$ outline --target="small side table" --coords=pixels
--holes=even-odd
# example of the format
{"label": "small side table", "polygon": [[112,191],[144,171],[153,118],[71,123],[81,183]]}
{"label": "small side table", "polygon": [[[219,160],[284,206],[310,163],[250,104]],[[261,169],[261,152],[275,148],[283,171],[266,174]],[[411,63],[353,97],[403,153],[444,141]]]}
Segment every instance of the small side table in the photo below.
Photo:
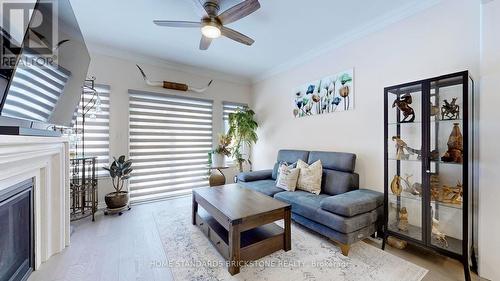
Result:
{"label": "small side table", "polygon": [[209,181],[209,185],[210,187],[217,186],[225,185],[226,181],[226,178],[222,171],[222,170],[230,168],[228,166],[224,166],[222,167],[208,167],[208,168],[210,171]]}

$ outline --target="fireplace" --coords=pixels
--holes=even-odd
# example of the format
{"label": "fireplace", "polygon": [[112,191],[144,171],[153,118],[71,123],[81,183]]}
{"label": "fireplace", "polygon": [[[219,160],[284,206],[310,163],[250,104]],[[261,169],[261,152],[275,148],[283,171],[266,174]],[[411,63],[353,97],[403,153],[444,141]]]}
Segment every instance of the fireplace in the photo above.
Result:
{"label": "fireplace", "polygon": [[0,191],[0,280],[6,280],[13,281],[26,280],[30,274],[34,269],[34,233],[33,180],[31,179],[1,190]]}

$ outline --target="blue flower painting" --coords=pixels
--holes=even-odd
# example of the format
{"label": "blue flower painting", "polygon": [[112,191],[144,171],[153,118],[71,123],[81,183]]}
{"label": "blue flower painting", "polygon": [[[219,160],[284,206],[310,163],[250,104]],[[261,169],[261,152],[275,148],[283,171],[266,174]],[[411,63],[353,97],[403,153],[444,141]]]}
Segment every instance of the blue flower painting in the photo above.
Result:
{"label": "blue flower painting", "polygon": [[344,71],[336,75],[329,76],[319,80],[304,84],[294,90],[293,107],[292,113],[296,117],[303,117],[311,115],[316,115],[334,112],[346,111],[354,109],[354,69],[349,69],[351,70]]}

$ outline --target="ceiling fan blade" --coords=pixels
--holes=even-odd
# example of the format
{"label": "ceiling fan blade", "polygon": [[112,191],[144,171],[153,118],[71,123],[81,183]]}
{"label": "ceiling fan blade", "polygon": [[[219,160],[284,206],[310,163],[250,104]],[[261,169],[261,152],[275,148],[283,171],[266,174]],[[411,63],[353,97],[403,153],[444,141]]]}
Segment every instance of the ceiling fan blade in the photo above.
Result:
{"label": "ceiling fan blade", "polygon": [[226,27],[222,27],[221,30],[222,35],[233,40],[246,45],[251,46],[255,41],[251,38],[236,31],[232,29]]}
{"label": "ceiling fan blade", "polygon": [[199,45],[200,50],[207,50],[209,47],[213,39],[207,37],[202,35],[202,37],[200,43],[200,47]]}
{"label": "ceiling fan blade", "polygon": [[204,7],[204,0],[191,0],[196,11],[196,12],[200,18],[207,16],[207,13]]}
{"label": "ceiling fan blade", "polygon": [[225,11],[218,16],[219,20],[224,24],[228,24],[234,22],[247,16],[251,14],[257,10],[261,7],[259,1],[257,0],[246,0],[241,3],[234,6]]}
{"label": "ceiling fan blade", "polygon": [[172,27],[191,28],[199,28],[203,25],[199,22],[179,21],[158,20],[154,20],[153,23],[159,26]]}

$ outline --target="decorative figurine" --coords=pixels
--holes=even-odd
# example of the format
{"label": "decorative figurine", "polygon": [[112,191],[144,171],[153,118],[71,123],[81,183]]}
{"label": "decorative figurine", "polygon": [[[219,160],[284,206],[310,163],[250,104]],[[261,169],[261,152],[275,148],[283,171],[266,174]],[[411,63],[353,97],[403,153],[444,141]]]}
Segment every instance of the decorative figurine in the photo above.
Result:
{"label": "decorative figurine", "polygon": [[442,120],[455,120],[459,119],[460,106],[456,104],[457,98],[452,98],[451,104],[448,100],[445,99],[444,102],[445,103],[441,108],[441,114]]}
{"label": "decorative figurine", "polygon": [[401,178],[405,186],[405,188],[403,188],[403,191],[405,191],[413,195],[420,195],[420,191],[417,190],[415,184],[412,184],[410,180],[411,177],[413,177],[413,175],[405,174],[405,176]]}
{"label": "decorative figurine", "polygon": [[449,138],[447,145],[448,145],[448,149],[446,153],[441,157],[442,162],[447,162],[462,163],[463,161],[463,138],[462,134],[460,130],[459,123],[454,123],[454,126],[450,135]]}
{"label": "decorative figurine", "polygon": [[398,224],[397,226],[399,230],[404,231],[408,231],[408,213],[406,207],[402,207],[399,213],[399,219]]}
{"label": "decorative figurine", "polygon": [[440,197],[441,197],[440,192],[440,188],[431,188],[431,200],[434,201],[439,201]]}
{"label": "decorative figurine", "polygon": [[431,212],[432,220],[432,229],[431,231],[434,238],[439,242],[446,248],[448,247],[448,243],[446,239],[446,235],[442,232],[439,229],[439,222],[438,220],[434,218],[434,211],[432,208]]}
{"label": "decorative figurine", "polygon": [[402,112],[404,117],[403,120],[399,123],[407,123],[414,122],[415,118],[415,114],[414,109],[409,105],[412,104],[412,96],[409,94],[405,94],[398,98],[394,101],[392,106],[393,108],[397,106],[398,109]]}
{"label": "decorative figurine", "polygon": [[[422,151],[420,150],[415,149],[408,146],[407,145],[406,150],[411,154],[416,154],[417,156],[417,160],[421,160],[422,158]],[[437,149],[431,151],[430,157],[432,161],[437,161],[439,158],[439,153]]]}
{"label": "decorative figurine", "polygon": [[437,174],[432,174],[430,177],[430,184],[431,200],[438,200],[439,198],[440,180],[439,175]]}
{"label": "decorative figurine", "polygon": [[430,112],[431,116],[436,116],[440,113],[440,109],[439,106],[435,105],[433,105],[432,101],[430,107]]}
{"label": "decorative figurine", "polygon": [[419,196],[422,196],[422,184],[417,182],[415,183],[413,183],[412,188],[415,192],[416,194],[417,192]]}
{"label": "decorative figurine", "polygon": [[401,159],[407,160],[409,157],[409,155],[405,154],[404,150],[407,146],[406,142],[404,142],[401,138],[397,136],[393,136],[392,139],[392,140],[396,142],[396,160],[403,160]]}
{"label": "decorative figurine", "polygon": [[395,248],[402,250],[406,248],[407,246],[407,242],[403,240],[390,236],[387,239],[387,244]]}
{"label": "decorative figurine", "polygon": [[402,192],[401,181],[401,180],[400,176],[396,175],[395,175],[392,181],[390,186],[391,188],[392,193],[396,195],[396,196],[400,196]]}
{"label": "decorative figurine", "polygon": [[463,201],[463,186],[459,181],[456,186],[457,187],[450,187],[446,185],[443,185],[441,198],[438,200],[444,203],[448,203],[452,204],[461,205]]}
{"label": "decorative figurine", "polygon": [[431,188],[439,188],[440,186],[440,179],[438,174],[432,174],[430,177],[430,184]]}

